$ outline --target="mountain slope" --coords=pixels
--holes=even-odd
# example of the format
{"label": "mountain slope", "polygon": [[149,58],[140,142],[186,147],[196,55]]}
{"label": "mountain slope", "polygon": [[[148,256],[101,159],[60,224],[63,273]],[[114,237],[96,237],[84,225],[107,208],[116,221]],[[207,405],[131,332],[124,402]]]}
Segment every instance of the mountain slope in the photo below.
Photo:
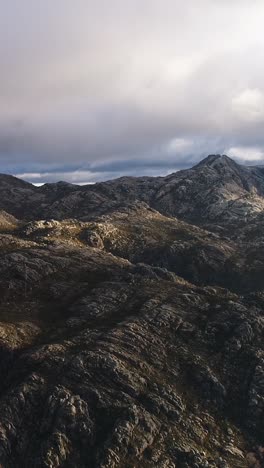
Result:
{"label": "mountain slope", "polygon": [[[164,466],[219,467],[224,465],[232,467],[247,467],[246,456],[263,437],[263,419],[261,415],[263,360],[263,296],[242,298],[218,288],[198,288],[157,268],[138,267],[96,249],[81,249],[58,246],[45,249],[32,249],[6,254],[1,258],[0,271],[2,280],[1,309],[1,366],[2,382],[0,404],[0,461],[6,468],[17,466],[79,467]],[[3,313],[9,303],[9,311]]]}

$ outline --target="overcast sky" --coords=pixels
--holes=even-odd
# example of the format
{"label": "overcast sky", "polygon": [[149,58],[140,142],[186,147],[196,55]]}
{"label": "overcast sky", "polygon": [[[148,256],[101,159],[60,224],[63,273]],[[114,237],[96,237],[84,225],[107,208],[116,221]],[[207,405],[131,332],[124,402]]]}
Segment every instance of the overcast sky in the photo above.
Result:
{"label": "overcast sky", "polygon": [[65,179],[74,182],[93,182],[123,175],[164,174],[190,165],[211,153],[224,153],[248,164],[264,164],[264,0],[256,0],[118,0],[0,0],[0,171],[17,175],[35,183]]}

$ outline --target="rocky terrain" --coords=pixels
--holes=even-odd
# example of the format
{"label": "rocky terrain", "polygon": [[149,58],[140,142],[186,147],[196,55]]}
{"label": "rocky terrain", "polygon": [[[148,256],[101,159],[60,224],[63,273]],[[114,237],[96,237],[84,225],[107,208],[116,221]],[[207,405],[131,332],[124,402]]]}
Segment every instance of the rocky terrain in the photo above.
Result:
{"label": "rocky terrain", "polygon": [[0,175],[0,395],[0,467],[5,468],[146,468],[262,468],[264,464],[264,168],[240,166],[226,156],[211,155],[193,168],[164,177],[124,178],[82,187],[61,182],[37,187],[10,176]]}

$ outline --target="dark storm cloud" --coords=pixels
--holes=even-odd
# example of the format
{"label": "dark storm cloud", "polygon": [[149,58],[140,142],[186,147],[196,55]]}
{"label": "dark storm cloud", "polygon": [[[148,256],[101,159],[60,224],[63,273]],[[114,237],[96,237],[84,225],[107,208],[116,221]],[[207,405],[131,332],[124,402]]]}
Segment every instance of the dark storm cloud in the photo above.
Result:
{"label": "dark storm cloud", "polygon": [[262,0],[191,0],[185,4],[177,0],[115,0],[111,1],[65,0],[38,2],[31,0],[0,0],[1,13],[0,18],[0,171],[22,175],[35,183],[62,178],[77,182],[93,181],[125,174],[163,174],[192,164],[210,152],[226,152],[242,161],[261,163],[264,159],[264,138],[263,134],[264,112],[264,46],[263,25],[264,5]]}

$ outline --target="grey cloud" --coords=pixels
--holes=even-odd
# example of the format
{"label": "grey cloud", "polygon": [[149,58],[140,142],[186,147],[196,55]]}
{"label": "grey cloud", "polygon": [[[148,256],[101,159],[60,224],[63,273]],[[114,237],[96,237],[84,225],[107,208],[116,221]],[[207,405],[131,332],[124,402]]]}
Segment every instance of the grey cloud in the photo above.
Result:
{"label": "grey cloud", "polygon": [[[208,153],[229,151],[236,157],[234,150],[238,148],[237,157],[246,161],[247,147],[252,161],[255,152],[259,156],[264,148],[263,124],[264,120],[264,41],[262,21],[264,8],[262,0],[192,0],[185,4],[177,0],[140,0],[114,1],[66,0],[38,2],[31,0],[0,0],[0,61],[1,71],[0,94],[0,170],[19,174],[42,173],[42,179],[52,180],[62,175],[70,179],[85,171],[93,177],[110,177],[126,173],[160,173],[190,165]],[[172,145],[176,141],[188,143]]]}

